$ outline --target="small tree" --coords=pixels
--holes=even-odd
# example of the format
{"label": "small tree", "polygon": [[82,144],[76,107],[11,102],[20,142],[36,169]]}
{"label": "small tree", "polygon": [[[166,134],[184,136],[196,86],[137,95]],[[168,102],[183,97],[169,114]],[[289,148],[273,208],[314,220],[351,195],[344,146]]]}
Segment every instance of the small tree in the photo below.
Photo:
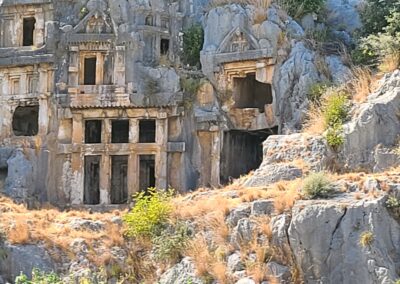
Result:
{"label": "small tree", "polygon": [[201,64],[200,63],[200,52],[202,49],[204,41],[204,32],[202,26],[198,24],[193,25],[184,32],[183,41],[183,54],[182,58],[184,63],[191,66],[195,66],[200,68]]}

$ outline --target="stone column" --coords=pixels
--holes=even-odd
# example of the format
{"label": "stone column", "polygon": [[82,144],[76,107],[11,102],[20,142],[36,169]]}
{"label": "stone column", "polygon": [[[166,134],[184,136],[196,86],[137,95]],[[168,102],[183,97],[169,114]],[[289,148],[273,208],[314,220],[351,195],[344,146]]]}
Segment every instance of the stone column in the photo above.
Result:
{"label": "stone column", "polygon": [[42,97],[40,97],[39,102],[39,116],[38,120],[39,128],[38,133],[40,136],[44,136],[47,135],[49,120],[48,102],[46,96]]}
{"label": "stone column", "polygon": [[110,179],[111,165],[110,156],[106,152],[103,156],[102,154],[100,169],[100,181],[99,179],[100,187],[100,204],[110,204],[110,198],[111,194],[110,189]]}
{"label": "stone column", "polygon": [[128,166],[128,175],[127,180],[128,178],[128,201],[131,201],[132,195],[139,191],[139,174],[138,163],[139,165],[138,159],[138,155],[135,155],[137,154],[133,152],[129,155]]}
{"label": "stone column", "polygon": [[213,187],[218,187],[220,184],[220,161],[221,143],[221,139],[222,133],[219,131],[213,131],[212,134],[212,138],[211,159],[211,178],[210,182]]}
{"label": "stone column", "polygon": [[114,54],[115,58],[114,69],[114,84],[118,86],[125,86],[125,46],[116,46],[116,50]]}
{"label": "stone column", "polygon": [[130,119],[129,139],[129,142],[133,144],[135,144],[139,142],[139,120],[137,119]]}
{"label": "stone column", "polygon": [[72,179],[71,186],[71,198],[70,202],[73,204],[83,204],[84,182],[84,157],[81,153],[80,148],[83,142],[83,120],[81,114],[73,114],[72,138],[72,142],[73,152],[71,156]]}
{"label": "stone column", "polygon": [[162,189],[166,189],[168,185],[167,184],[167,154],[168,130],[168,126],[167,119],[158,119],[156,127],[156,142],[160,147],[160,149],[156,156],[156,170],[157,176],[156,187]]}

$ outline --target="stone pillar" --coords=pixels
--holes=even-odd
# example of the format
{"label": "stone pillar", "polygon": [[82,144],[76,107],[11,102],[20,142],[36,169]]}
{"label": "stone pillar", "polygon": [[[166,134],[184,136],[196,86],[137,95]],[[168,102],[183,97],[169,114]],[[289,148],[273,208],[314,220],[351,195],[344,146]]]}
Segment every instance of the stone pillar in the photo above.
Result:
{"label": "stone pillar", "polygon": [[222,133],[219,131],[213,131],[212,134],[212,138],[211,159],[211,175],[210,182],[213,187],[218,187],[220,184],[220,161],[221,143],[221,139]]}
{"label": "stone pillar", "polygon": [[110,204],[110,195],[111,197],[110,188],[110,177],[111,167],[110,156],[106,152],[103,156],[102,154],[100,169],[100,181],[99,179],[100,187],[100,204]]}
{"label": "stone pillar", "polygon": [[125,46],[116,46],[115,56],[114,73],[114,84],[118,86],[125,86]]}
{"label": "stone pillar", "polygon": [[49,120],[49,114],[47,97],[40,97],[39,102],[39,117],[38,119],[39,129],[38,131],[39,135],[43,136],[47,135]]}
{"label": "stone pillar", "polygon": [[80,145],[81,144],[84,142],[84,138],[83,131],[84,131],[83,126],[83,119],[82,114],[73,114],[73,118],[72,135],[72,141],[73,145],[76,144]]}
{"label": "stone pillar", "polygon": [[104,58],[101,52],[97,52],[96,55],[96,85],[101,85],[103,84],[104,68]]}
{"label": "stone pillar", "polygon": [[133,144],[135,144],[139,142],[139,120],[137,119],[130,119],[129,139],[129,142]]}
{"label": "stone pillar", "polygon": [[106,144],[110,144],[111,142],[111,133],[112,129],[111,120],[109,119],[105,119],[103,120],[102,131],[102,143]]}
{"label": "stone pillar", "polygon": [[[79,85],[79,72],[78,74],[79,68],[79,48],[76,46],[70,46],[69,51],[69,60],[68,79],[68,85],[71,86],[75,86],[75,87]],[[81,67],[82,69],[83,67],[83,63]]]}
{"label": "stone pillar", "polygon": [[127,180],[128,178],[128,201],[131,201],[132,195],[139,191],[139,171],[138,166],[139,164],[138,159],[138,155],[137,155],[133,152],[129,155],[128,166],[128,175]]}
{"label": "stone pillar", "polygon": [[81,114],[73,114],[72,139],[72,147],[77,149],[73,149],[73,152],[71,156],[71,160],[72,176],[73,174],[71,185],[71,200],[70,200],[72,204],[83,204],[84,180],[84,156],[80,152],[80,147],[83,142],[83,119]]}
{"label": "stone pillar", "polygon": [[156,127],[156,143],[160,146],[160,150],[156,156],[156,168],[157,178],[156,187],[162,189],[166,189],[168,185],[167,182],[167,154],[168,130],[168,126],[167,119],[158,119]]}
{"label": "stone pillar", "polygon": [[45,25],[44,14],[40,12],[36,12],[35,18],[36,20],[34,32],[34,45],[39,48],[40,47],[44,45]]}

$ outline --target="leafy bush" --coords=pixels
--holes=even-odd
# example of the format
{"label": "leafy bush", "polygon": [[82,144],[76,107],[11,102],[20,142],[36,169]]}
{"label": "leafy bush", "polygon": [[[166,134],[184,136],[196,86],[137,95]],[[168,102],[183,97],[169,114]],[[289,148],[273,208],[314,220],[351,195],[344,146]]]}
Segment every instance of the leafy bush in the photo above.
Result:
{"label": "leafy bush", "polygon": [[363,232],[360,237],[359,244],[363,247],[371,246],[374,240],[374,236],[372,232],[368,231],[364,232]]}
{"label": "leafy bush", "polygon": [[342,125],[338,124],[337,124],[332,127],[328,128],[325,137],[328,144],[328,145],[335,149],[336,149],[344,143],[343,129]]}
{"label": "leafy bush", "polygon": [[18,276],[17,276],[15,280],[15,284],[61,284],[63,283],[59,276],[53,272],[49,273],[44,272],[39,270],[40,269],[34,269],[32,272],[32,278],[30,281],[27,276],[21,272],[22,273]]}
{"label": "leafy bush", "polygon": [[334,127],[338,125],[342,125],[348,116],[349,108],[349,103],[348,94],[343,91],[337,91],[328,96],[325,101],[324,105],[323,114],[324,120],[327,126]]}
{"label": "leafy bush", "polygon": [[134,196],[135,204],[131,211],[126,214],[123,218],[124,221],[127,226],[126,235],[130,237],[151,237],[159,234],[167,222],[172,210],[171,198],[173,194],[173,190],[163,191],[156,190],[155,188],[149,188],[147,192],[143,191],[138,193]]}
{"label": "leafy bush", "polygon": [[329,82],[319,82],[321,83],[316,83],[310,86],[308,94],[308,98],[311,102],[315,103],[319,103],[320,102],[322,97],[325,93],[330,85]]}
{"label": "leafy bush", "polygon": [[154,255],[157,260],[162,261],[169,261],[172,263],[176,263],[182,256],[183,251],[187,247],[189,239],[190,239],[191,233],[187,225],[183,223],[179,223],[175,226],[162,231],[160,235],[155,237],[152,239]]}
{"label": "leafy bush", "polygon": [[184,32],[183,41],[183,54],[182,58],[184,63],[191,66],[195,66],[200,68],[201,64],[200,63],[200,52],[202,48],[204,41],[204,32],[202,26],[198,24],[193,25]]}
{"label": "leafy bush", "polygon": [[363,31],[362,31],[364,35],[375,34],[379,33],[384,31],[386,27],[390,24],[390,20],[388,20],[389,15],[399,9],[400,1],[398,0],[367,0],[364,8],[361,12],[361,19],[363,23]]}
{"label": "leafy bush", "polygon": [[287,11],[290,16],[296,18],[300,18],[304,15],[308,13],[314,12],[317,13],[322,9],[325,3],[325,0],[278,0],[277,2],[281,7]]}
{"label": "leafy bush", "polygon": [[329,197],[334,191],[334,187],[332,183],[328,177],[323,172],[319,172],[317,173],[313,173],[308,176],[304,181],[302,191],[305,197],[309,199],[324,198]]}
{"label": "leafy bush", "polygon": [[[385,58],[390,57],[397,53],[400,47],[400,0],[368,0],[365,7],[361,13],[361,17],[364,25],[363,29],[361,33],[363,37],[359,41],[356,48],[352,53],[353,61],[357,64],[361,64],[375,66],[382,62]],[[397,68],[400,63],[399,61],[395,66]]]}

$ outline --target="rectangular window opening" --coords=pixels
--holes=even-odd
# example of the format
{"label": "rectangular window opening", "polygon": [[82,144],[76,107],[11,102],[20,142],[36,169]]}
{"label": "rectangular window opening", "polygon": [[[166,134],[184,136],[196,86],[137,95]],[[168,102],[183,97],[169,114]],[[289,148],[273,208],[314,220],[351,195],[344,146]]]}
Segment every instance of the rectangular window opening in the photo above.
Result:
{"label": "rectangular window opening", "polygon": [[127,181],[128,165],[128,156],[111,156],[112,169],[111,176],[111,204],[122,204],[127,203],[128,199],[128,185]]}
{"label": "rectangular window opening", "polygon": [[167,55],[169,51],[169,46],[170,42],[169,39],[161,39],[160,44],[160,51],[161,55]]}
{"label": "rectangular window opening", "polygon": [[111,143],[129,143],[129,120],[113,120],[112,123],[112,128]]}
{"label": "rectangular window opening", "polygon": [[84,85],[96,85],[96,67],[97,61],[96,57],[90,57],[84,59]]}
{"label": "rectangular window opening", "polygon": [[89,205],[95,205],[100,203],[100,170],[101,156],[85,156],[84,163],[84,204]]}
{"label": "rectangular window opening", "polygon": [[30,17],[28,18],[24,18],[23,21],[23,46],[32,46],[34,43],[34,33],[35,25],[36,21],[34,17]]}
{"label": "rectangular window opening", "polygon": [[13,115],[12,126],[14,135],[19,136],[34,136],[38,134],[39,128],[39,105],[35,106],[18,106],[15,111]]}
{"label": "rectangular window opening", "polygon": [[100,120],[86,120],[85,123],[85,143],[88,144],[97,144],[101,143],[102,125],[102,121]]}
{"label": "rectangular window opening", "polygon": [[139,143],[155,143],[156,141],[156,121],[154,120],[140,120],[139,123]]}
{"label": "rectangular window opening", "polygon": [[147,191],[149,187],[150,188],[155,187],[156,182],[155,175],[155,155],[140,155],[139,162],[139,182],[140,190],[143,191]]}

